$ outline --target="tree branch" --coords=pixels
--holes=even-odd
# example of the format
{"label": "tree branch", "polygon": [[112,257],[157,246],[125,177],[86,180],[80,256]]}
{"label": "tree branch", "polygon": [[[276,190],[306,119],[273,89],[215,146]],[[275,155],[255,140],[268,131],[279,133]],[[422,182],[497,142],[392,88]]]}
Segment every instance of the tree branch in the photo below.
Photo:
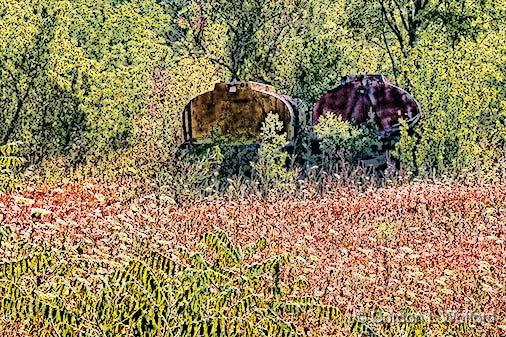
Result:
{"label": "tree branch", "polygon": [[385,29],[383,29],[382,34],[384,43],[392,65],[392,70],[394,75],[394,79],[397,84],[398,82],[397,77],[398,79],[397,69],[395,64],[395,60],[392,54],[389,46],[388,41],[386,37]]}
{"label": "tree branch", "polygon": [[389,13],[386,8],[383,0],[380,1],[381,5],[381,10],[387,24],[395,35],[400,45],[401,49],[404,54],[404,41],[399,29],[395,23],[390,21],[388,14]]}
{"label": "tree branch", "polygon": [[[404,12],[402,8],[400,3],[396,0],[393,0],[397,7],[401,21],[406,31],[409,31],[408,23],[407,23],[403,13]],[[409,14],[408,15],[409,17]]]}

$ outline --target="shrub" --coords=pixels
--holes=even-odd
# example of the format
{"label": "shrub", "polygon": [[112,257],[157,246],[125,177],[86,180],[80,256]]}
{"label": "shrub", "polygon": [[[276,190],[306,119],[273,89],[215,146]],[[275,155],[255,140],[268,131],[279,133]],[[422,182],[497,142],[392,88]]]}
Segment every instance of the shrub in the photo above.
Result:
{"label": "shrub", "polygon": [[[411,92],[420,101],[424,114],[420,121],[415,127],[416,134],[404,133],[398,147],[397,154],[402,163],[409,169],[416,169],[421,176],[438,175],[456,175],[471,177],[477,174],[483,175],[494,174],[504,165],[506,154],[505,148],[504,93],[504,75],[503,64],[497,56],[502,54],[497,48],[499,36],[490,35],[484,36],[482,43],[462,40],[454,47],[445,44],[441,35],[429,32],[421,37],[420,42],[411,52],[406,68],[409,73]],[[483,50],[478,46],[486,46]]]}
{"label": "shrub", "polygon": [[281,133],[282,127],[282,123],[277,115],[270,113],[263,124],[260,137],[261,142],[258,151],[258,161],[252,164],[255,178],[257,178],[264,192],[271,191],[287,191],[293,188],[296,176],[296,172],[291,169],[287,169],[286,166],[288,155],[284,148],[289,144],[286,140],[286,135]]}
{"label": "shrub", "polygon": [[347,163],[356,162],[360,159],[364,159],[372,156],[377,155],[377,150],[381,148],[381,144],[378,140],[375,134],[375,128],[371,119],[366,125],[359,127],[355,127],[349,122],[344,120],[339,116],[330,113],[320,117],[319,122],[314,128],[314,132],[319,142],[319,146],[322,153],[323,167],[329,169],[333,168],[338,163],[342,164]]}
{"label": "shrub", "polygon": [[400,130],[400,139],[398,143],[397,143],[393,152],[393,155],[402,162],[403,168],[411,172],[416,173],[417,169],[416,156],[416,138],[410,135],[409,131],[409,127],[406,121],[401,119],[400,122],[401,127]]}

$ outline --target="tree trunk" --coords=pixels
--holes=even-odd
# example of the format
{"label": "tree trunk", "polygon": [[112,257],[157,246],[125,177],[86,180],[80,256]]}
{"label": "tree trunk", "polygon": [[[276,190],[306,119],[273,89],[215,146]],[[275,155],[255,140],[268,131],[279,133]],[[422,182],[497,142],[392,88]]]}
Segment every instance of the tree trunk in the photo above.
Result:
{"label": "tree trunk", "polygon": [[3,143],[7,143],[14,132],[19,122],[21,116],[21,112],[28,96],[29,94],[30,88],[28,88],[25,94],[21,100],[18,96],[18,103],[12,120],[5,134],[3,139]]}

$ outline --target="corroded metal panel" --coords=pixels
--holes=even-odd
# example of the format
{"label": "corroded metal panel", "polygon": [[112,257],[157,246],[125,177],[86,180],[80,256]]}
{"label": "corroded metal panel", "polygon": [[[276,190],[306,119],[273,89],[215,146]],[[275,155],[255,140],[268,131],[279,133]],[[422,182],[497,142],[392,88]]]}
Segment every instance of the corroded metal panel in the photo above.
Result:
{"label": "corroded metal panel", "polygon": [[408,122],[411,128],[418,121],[422,113],[419,103],[408,93],[404,90],[394,85],[385,77],[381,75],[358,75],[346,77],[337,88],[326,93],[315,105],[313,111],[313,124],[317,124],[319,117],[327,113],[334,113],[340,116],[345,120],[352,121],[358,125],[365,123],[368,120],[371,113],[378,128],[378,132],[380,136],[387,136],[399,130],[399,121],[401,117]]}
{"label": "corroded metal panel", "polygon": [[286,96],[277,93],[272,86],[253,82],[241,82],[237,83],[216,83],[214,90],[196,97],[189,102],[184,111],[183,118],[184,135],[186,143],[206,143],[212,141],[215,136],[223,137],[231,144],[244,144],[258,142],[262,124],[270,112],[277,114],[283,124],[283,130],[287,135],[288,140],[292,140],[295,135],[296,117],[293,107]]}

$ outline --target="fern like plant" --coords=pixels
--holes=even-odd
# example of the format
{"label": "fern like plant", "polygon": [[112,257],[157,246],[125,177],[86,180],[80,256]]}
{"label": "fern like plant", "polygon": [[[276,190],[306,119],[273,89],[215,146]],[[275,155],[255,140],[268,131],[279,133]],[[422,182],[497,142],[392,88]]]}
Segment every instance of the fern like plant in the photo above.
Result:
{"label": "fern like plant", "polygon": [[21,142],[13,142],[0,146],[0,191],[11,191],[15,189],[19,183],[20,177],[19,168],[26,162],[19,154],[21,150],[22,144]]}
{"label": "fern like plant", "polygon": [[0,259],[0,320],[20,322],[28,334],[40,336],[134,336],[138,337],[179,336],[237,337],[241,336],[262,337],[303,336],[302,322],[310,322],[315,326],[321,326],[328,322],[339,322],[343,316],[337,308],[324,305],[317,299],[303,296],[307,281],[302,277],[288,277],[287,270],[294,262],[290,255],[279,255],[263,260],[259,259],[260,251],[269,245],[263,238],[249,245],[236,245],[221,230],[205,234],[197,245],[196,251],[191,252],[185,249],[175,250],[169,256],[156,251],[130,259],[126,264],[110,264],[62,251],[55,252],[33,248],[34,253],[7,260]]}

